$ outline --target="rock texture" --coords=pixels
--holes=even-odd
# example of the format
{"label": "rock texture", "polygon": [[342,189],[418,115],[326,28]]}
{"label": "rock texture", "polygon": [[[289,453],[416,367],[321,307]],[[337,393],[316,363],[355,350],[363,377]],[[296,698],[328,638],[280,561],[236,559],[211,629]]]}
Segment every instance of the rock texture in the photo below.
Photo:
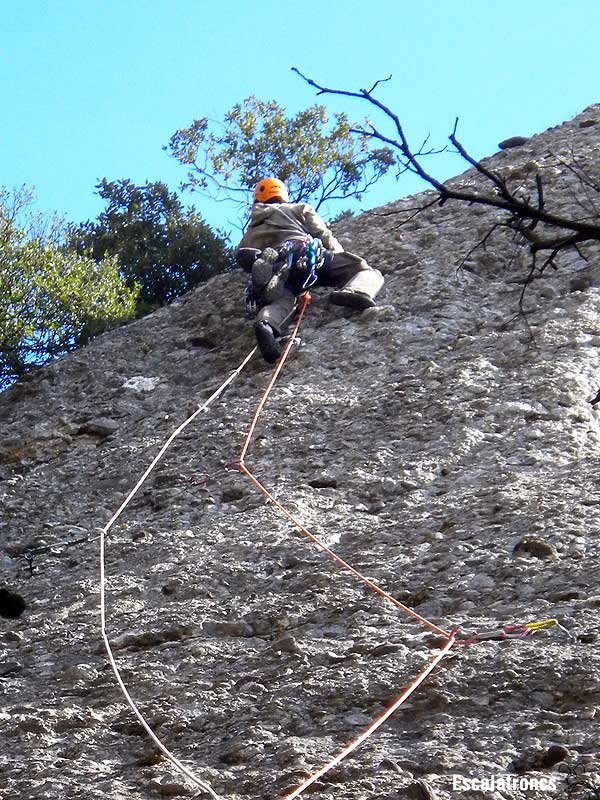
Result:
{"label": "rock texture", "polygon": [[[393,213],[416,203],[412,197],[340,224],[336,235],[386,274],[379,307],[357,315],[328,304],[326,290],[315,291],[302,336],[271,396],[247,459],[257,475],[317,536],[396,597],[442,626],[472,629],[553,617],[564,626],[521,641],[489,642],[456,650],[398,713],[307,796],[361,799],[454,796],[451,776],[556,775],[564,762],[584,765],[591,781],[598,778],[600,663],[598,652],[600,469],[599,411],[589,403],[600,387],[600,262],[597,248],[587,247],[588,262],[563,256],[558,270],[533,283],[526,296],[527,321],[515,316],[527,266],[501,234],[456,266],[489,227],[494,213],[446,203],[399,227]],[[250,416],[271,371],[256,359],[212,410],[183,432],[108,539],[108,630],[127,684],[163,743],[226,799],[279,798],[326,761],[386,707],[441,645],[439,639],[343,573],[267,505],[240,473],[224,468],[238,453]],[[98,533],[173,429],[238,365],[253,343],[242,313],[242,276],[222,276],[150,317],[104,335],[87,347],[23,380],[0,397],[0,566],[4,591],[23,600],[20,614],[0,618],[0,796],[8,800],[192,797],[195,791],[162,758],[129,711],[107,664],[98,629]],[[590,172],[598,171],[600,106],[592,106],[572,121],[502,151],[486,161],[519,182],[538,167],[564,209],[580,214],[575,177],[561,163],[573,149]],[[529,798],[537,795],[517,788],[500,792],[461,791],[464,798]],[[480,178],[468,171],[454,180],[474,184]]]}

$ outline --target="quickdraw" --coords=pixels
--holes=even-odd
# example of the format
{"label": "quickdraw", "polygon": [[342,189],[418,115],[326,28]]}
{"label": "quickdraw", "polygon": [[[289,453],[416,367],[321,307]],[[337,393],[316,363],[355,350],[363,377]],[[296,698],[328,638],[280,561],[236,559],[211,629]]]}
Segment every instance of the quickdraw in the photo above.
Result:
{"label": "quickdraw", "polygon": [[499,628],[486,631],[465,631],[459,628],[458,632],[458,636],[463,635],[467,638],[457,638],[456,643],[459,645],[468,645],[491,640],[500,641],[510,639],[525,638],[540,630],[550,629],[557,626],[567,633],[566,629],[561,626],[556,619],[548,619],[546,620],[536,621],[520,624],[510,624]]}

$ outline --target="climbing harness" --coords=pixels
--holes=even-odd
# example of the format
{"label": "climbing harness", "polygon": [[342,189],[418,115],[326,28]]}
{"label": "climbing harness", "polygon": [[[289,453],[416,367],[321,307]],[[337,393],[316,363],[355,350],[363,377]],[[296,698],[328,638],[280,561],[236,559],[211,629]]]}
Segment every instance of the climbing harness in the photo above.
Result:
{"label": "climbing harness", "polygon": [[324,263],[325,252],[321,239],[307,236],[302,240],[288,240],[280,247],[279,256],[286,259],[288,273],[294,270],[301,274],[306,275],[301,287],[305,291],[314,286],[318,278],[317,272]]}
{"label": "climbing harness", "polygon": [[287,286],[294,294],[304,292],[317,283],[319,270],[325,263],[326,252],[320,239],[307,236],[302,239],[286,240],[279,249],[267,248],[257,253],[249,272],[250,276],[245,295],[246,313],[249,318],[255,316],[259,309],[275,301]]}
{"label": "climbing harness", "polygon": [[[249,469],[245,461],[259,418],[271,391],[295,342],[302,319],[310,301],[310,294],[306,291],[301,300],[301,304],[293,332],[287,339],[283,351],[276,364],[265,390],[254,411],[237,461],[228,463],[225,468],[235,468],[251,481],[267,500],[340,567],[403,612],[446,640],[437,653],[394,701],[353,740],[323,766],[281,800],[293,800],[337,765],[365,741],[406,701],[456,645],[469,645],[490,640],[498,640],[527,637],[539,630],[551,628],[559,624],[556,619],[551,619],[506,626],[489,631],[468,631],[457,628],[448,632],[399,601],[344,560],[307,529],[291,512],[286,509]],[[126,687],[114,657],[106,631],[105,568],[105,538],[111,528],[162,457],[172,442],[202,411],[206,411],[211,404],[240,373],[256,352],[256,346],[220,387],[181,425],[172,433],[130,493],[100,533],[100,611],[102,636],[109,660],[119,686],[127,702],[147,733],[167,759],[200,790],[194,797],[207,793],[215,800],[220,800],[212,788],[178,760],[160,741],[147,723]],[[209,476],[202,476],[196,483],[204,486]],[[312,284],[310,272],[304,283]]]}

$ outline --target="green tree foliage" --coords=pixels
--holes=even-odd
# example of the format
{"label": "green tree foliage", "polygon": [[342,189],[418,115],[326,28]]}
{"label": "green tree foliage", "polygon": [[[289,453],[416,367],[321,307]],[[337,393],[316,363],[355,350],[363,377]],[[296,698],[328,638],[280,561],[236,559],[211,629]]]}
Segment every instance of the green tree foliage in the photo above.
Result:
{"label": "green tree foliage", "polygon": [[40,221],[26,215],[32,201],[32,194],[24,189],[12,193],[0,188],[0,391],[32,368],[46,363],[89,341],[93,336],[132,317],[135,308],[136,288],[127,288],[119,275],[116,259],[108,258],[98,263],[89,257],[83,257],[63,246],[61,226],[54,222],[45,226]]}
{"label": "green tree foliage", "polygon": [[275,101],[265,102],[252,96],[230,109],[221,125],[210,124],[207,118],[196,119],[189,127],[178,130],[171,138],[167,149],[188,171],[185,187],[204,191],[213,196],[225,195],[229,200],[246,193],[263,177],[276,176],[288,185],[292,202],[310,201],[318,208],[326,201],[355,197],[359,200],[364,192],[384,174],[395,161],[392,152],[388,147],[372,148],[367,136],[355,137],[347,117],[336,113],[330,125],[324,106],[315,105],[292,116],[287,116],[283,108]]}
{"label": "green tree foliage", "polygon": [[128,285],[140,284],[141,288],[137,312],[139,317],[152,309],[170,302],[215,274],[226,271],[233,266],[232,257],[224,239],[213,232],[194,209],[184,209],[176,194],[170,192],[163,182],[148,182],[140,187],[126,179],[110,182],[103,178],[96,187],[101,198],[106,201],[106,207],[95,222],[87,222],[71,229],[70,241],[78,252],[88,254],[99,262],[107,255],[118,257],[121,273]]}

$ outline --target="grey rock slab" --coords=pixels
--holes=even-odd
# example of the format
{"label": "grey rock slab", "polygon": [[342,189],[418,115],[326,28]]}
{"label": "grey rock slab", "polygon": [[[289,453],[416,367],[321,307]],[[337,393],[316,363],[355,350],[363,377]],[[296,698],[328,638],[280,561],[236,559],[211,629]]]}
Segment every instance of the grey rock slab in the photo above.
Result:
{"label": "grey rock slab", "polygon": [[[246,462],[283,505],[345,561],[442,629],[483,630],[556,616],[568,633],[555,628],[518,639],[455,648],[410,700],[318,788],[324,798],[354,796],[369,800],[430,792],[439,800],[453,799],[451,775],[506,774],[519,756],[537,753],[552,760],[566,748],[574,764],[597,751],[600,665],[597,647],[600,426],[593,400],[598,390],[600,326],[598,247],[586,247],[587,263],[570,256],[525,292],[529,328],[515,318],[528,260],[514,257],[514,241],[502,229],[457,272],[459,263],[497,219],[494,210],[435,205],[399,229],[395,214],[433,196],[426,192],[340,223],[339,233],[387,277],[376,308],[359,314],[330,306],[326,290],[316,289],[302,329],[303,346],[293,351],[259,420]],[[446,641],[353,579],[235,471],[224,471],[236,458],[270,369],[256,359],[216,404],[176,439],[160,466],[111,530],[106,543],[107,632],[126,683],[151,723],[176,756],[231,800],[281,796],[324,763],[394,700]],[[0,693],[0,793],[13,798],[187,796],[192,787],[156,754],[129,710],[108,667],[99,629],[98,534],[173,430],[227,377],[253,346],[251,326],[243,320],[243,275],[219,275],[180,301],[107,334],[0,394],[0,581],[28,603],[19,617],[0,617]],[[516,185],[541,170],[548,201],[566,213],[579,213],[576,177],[560,164],[573,152],[598,183],[599,106],[592,107],[575,119],[483,160]],[[27,545],[51,549],[35,558],[33,575],[19,556]],[[469,170],[449,184],[479,186],[482,178]],[[57,544],[82,539],[62,551]],[[557,774],[558,760],[544,774]]]}

